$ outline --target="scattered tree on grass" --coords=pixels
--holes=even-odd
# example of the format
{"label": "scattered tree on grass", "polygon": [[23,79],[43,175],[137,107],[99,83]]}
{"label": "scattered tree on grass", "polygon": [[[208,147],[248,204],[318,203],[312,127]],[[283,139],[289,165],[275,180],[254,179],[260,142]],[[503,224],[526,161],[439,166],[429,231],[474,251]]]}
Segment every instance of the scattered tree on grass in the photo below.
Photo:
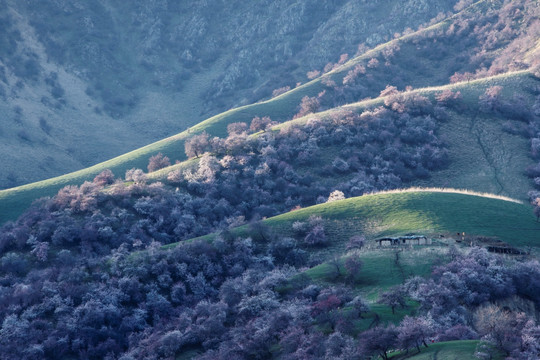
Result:
{"label": "scattered tree on grass", "polygon": [[360,235],[354,235],[348,241],[346,249],[348,250],[357,249],[361,249],[364,247],[366,240],[364,236]]}
{"label": "scattered tree on grass", "polygon": [[185,141],[185,153],[188,158],[194,157],[198,157],[197,158],[205,152],[208,151],[210,143],[208,134],[204,131],[202,134],[196,135]]}
{"label": "scattered tree on grass", "polygon": [[229,136],[238,135],[242,134],[246,132],[248,127],[246,123],[242,122],[234,122],[236,123],[232,123],[228,124],[227,128],[227,132]]}
{"label": "scattered tree on grass", "polygon": [[398,341],[400,348],[406,349],[407,353],[412,348],[416,348],[419,353],[420,351],[420,346],[423,345],[427,348],[429,339],[435,334],[435,330],[431,321],[424,317],[412,318],[414,317],[405,316],[397,329],[399,333],[398,337]]}
{"label": "scattered tree on grass", "polygon": [[271,119],[271,118],[267,116],[263,117],[262,118],[257,116],[252,119],[249,129],[252,133],[255,133],[260,131],[264,131],[268,128],[274,124]]}
{"label": "scattered tree on grass", "polygon": [[272,98],[273,98],[285,93],[291,89],[291,87],[289,86],[285,86],[280,88],[272,90]]}
{"label": "scattered tree on grass", "polygon": [[537,222],[539,221],[540,217],[540,196],[539,198],[535,198],[532,203],[534,207],[534,213],[537,218]]}
{"label": "scattered tree on grass", "polygon": [[360,336],[360,351],[363,356],[381,356],[383,359],[388,360],[388,352],[396,347],[397,343],[398,331],[394,325],[390,325],[387,327],[378,326],[364,332]]}
{"label": "scattered tree on grass", "polygon": [[94,183],[101,186],[109,185],[113,183],[114,183],[115,179],[114,175],[112,171],[108,169],[106,169],[96,176],[93,180]]}
{"label": "scattered tree on grass", "polygon": [[370,311],[370,307],[368,303],[359,295],[352,299],[348,304],[347,302],[347,306],[351,306],[360,318],[362,318],[362,314],[367,313]]}
{"label": "scattered tree on grass", "polygon": [[480,108],[486,112],[499,110],[501,106],[501,100],[502,86],[492,86],[487,88],[484,94],[480,96],[479,100]]}
{"label": "scattered tree on grass", "polygon": [[299,108],[299,112],[295,115],[295,118],[298,118],[304,116],[308,114],[317,112],[320,106],[320,103],[317,97],[310,97],[306,96],[302,98]]}
{"label": "scattered tree on grass", "polygon": [[308,232],[304,239],[304,243],[310,246],[322,246],[327,245],[327,239],[324,228],[322,225],[316,225]]}
{"label": "scattered tree on grass", "polygon": [[167,167],[171,165],[169,158],[166,156],[164,156],[161,152],[151,157],[150,156],[148,167],[147,165],[148,171],[149,172],[153,172],[160,169]]}
{"label": "scattered tree on grass", "polygon": [[407,294],[404,287],[400,285],[395,286],[388,291],[382,293],[379,298],[378,303],[386,305],[390,307],[392,311],[392,314],[395,314],[395,309],[399,307],[400,308],[406,308],[407,304],[406,303],[406,296]]}
{"label": "scattered tree on grass", "polygon": [[345,265],[344,265],[347,272],[347,280],[353,283],[360,272],[361,269],[363,264],[359,256],[353,254],[345,259]]}
{"label": "scattered tree on grass", "polygon": [[334,190],[329,196],[327,201],[325,202],[329,203],[345,199],[345,196],[343,192],[339,190]]}
{"label": "scattered tree on grass", "polygon": [[131,169],[126,171],[125,178],[126,181],[132,181],[136,184],[138,185],[145,184],[147,179],[145,173],[140,169],[133,168]]}

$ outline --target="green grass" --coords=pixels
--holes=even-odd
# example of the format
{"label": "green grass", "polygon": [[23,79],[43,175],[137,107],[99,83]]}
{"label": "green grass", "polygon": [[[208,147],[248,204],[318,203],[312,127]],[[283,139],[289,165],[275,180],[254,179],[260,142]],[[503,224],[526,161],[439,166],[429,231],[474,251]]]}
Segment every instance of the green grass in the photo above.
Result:
{"label": "green grass", "polygon": [[[449,243],[454,245],[457,232],[466,232],[466,239],[472,239],[477,236],[493,237],[518,247],[539,247],[540,223],[536,221],[530,207],[510,199],[498,198],[487,195],[442,191],[412,191],[380,193],[305,208],[277,216],[264,221],[277,235],[292,236],[292,224],[296,221],[305,221],[312,215],[319,215],[324,219],[325,231],[331,243],[328,248],[310,248],[310,256],[323,257],[326,262],[306,270],[291,279],[288,285],[279,291],[286,292],[309,281],[325,285],[347,282],[373,304],[373,310],[385,321],[399,322],[412,309],[407,309],[391,315],[390,310],[375,303],[381,293],[413,276],[429,276],[434,266],[449,261],[446,249]],[[424,234],[434,239],[433,245],[379,248],[373,240],[383,236],[399,235],[408,233]],[[345,258],[353,254],[358,255],[363,264],[361,270],[353,282],[347,280],[344,265]],[[357,234],[364,234],[369,242],[361,251],[346,252],[346,244],[349,238]],[[250,236],[248,226],[243,226],[230,231],[237,236]],[[369,325],[370,321],[365,320],[356,325],[361,329]],[[210,241],[216,236],[211,234],[201,238]],[[439,235],[446,236],[439,240]],[[166,247],[177,246],[172,244]]]}
{"label": "green grass", "polygon": [[381,325],[386,326],[390,324],[398,325],[402,321],[405,316],[413,316],[419,304],[409,301],[407,307],[403,308],[396,308],[393,314],[390,307],[374,303],[369,305],[371,310],[368,314],[363,314],[361,318],[354,321],[354,331],[357,335],[371,328],[376,325]]}
{"label": "green grass", "polygon": [[293,221],[304,221],[312,215],[319,215],[324,219],[327,235],[332,241],[332,247],[343,247],[351,235],[364,234],[369,240],[383,236],[398,235],[414,232],[420,234],[452,234],[463,231],[469,236],[480,235],[494,237],[515,246],[539,246],[540,225],[532,213],[530,206],[514,202],[466,193],[452,193],[440,191],[412,191],[407,192],[383,193],[363,196],[301,209],[274,217],[264,221],[278,232],[285,234],[290,233]]}
{"label": "green grass", "polygon": [[[293,211],[263,220],[275,233],[284,236],[292,236],[292,224],[296,221],[305,221],[312,215],[321,216],[324,220],[325,232],[330,241],[330,245],[326,252],[343,254],[348,240],[352,235],[363,234],[369,241],[380,237],[406,234],[410,233],[430,235],[436,238],[444,234],[447,239],[457,233],[465,232],[468,240],[478,236],[492,237],[518,247],[540,247],[540,222],[537,222],[530,206],[514,201],[495,198],[488,195],[478,194],[458,190],[432,189],[421,190],[413,189],[367,195],[309,207]],[[242,226],[231,231],[235,236],[249,236],[248,226]],[[216,235],[211,234],[200,238],[211,239]]]}
{"label": "green grass", "polygon": [[[353,284],[368,300],[375,301],[378,297],[379,293],[386,290],[391,287],[402,283],[408,278],[414,276],[428,276],[431,272],[434,264],[442,263],[448,260],[444,250],[446,248],[436,247],[417,247],[413,250],[395,249],[379,249],[365,250],[356,253],[362,261],[362,267]],[[334,263],[327,262],[314,267],[304,272],[313,281],[324,283],[334,283],[337,281],[344,281],[344,277],[338,278],[334,277],[336,272]],[[346,271],[343,265],[345,257],[339,259],[341,273],[346,275]],[[399,266],[396,262],[396,252],[399,252],[399,262]]]}
{"label": "green grass", "polygon": [[479,342],[478,340],[463,340],[459,341],[453,341],[430,344],[428,348],[422,347],[420,353],[415,352],[417,351],[412,349],[408,355],[398,354],[391,356],[391,359],[397,360],[399,359],[422,360],[474,360],[478,359],[474,355],[477,346]]}
{"label": "green grass", "polygon": [[[161,152],[173,160],[184,160],[184,143],[186,139],[195,134],[205,131],[214,136],[225,136],[227,124],[240,121],[249,122],[254,116],[270,116],[273,120],[282,122],[292,118],[302,97],[316,95],[326,87],[321,81],[328,76],[339,83],[351,68],[360,63],[365,63],[370,59],[378,55],[387,47],[396,42],[402,44],[424,35],[440,27],[449,26],[454,16],[440,23],[388,42],[350,60],[335,70],[287,92],[275,98],[262,102],[233,109],[212,117],[183,132],[109,160],[76,172],[38,182],[0,191],[0,223],[16,218],[37,198],[45,196],[52,196],[62,187],[69,184],[79,184],[92,178],[105,169],[110,169],[118,176],[123,176],[126,170],[134,167],[145,169],[150,156]],[[481,1],[465,11],[469,12],[484,11],[489,2]],[[441,83],[443,77],[435,81],[429,81],[428,77],[419,76],[417,85],[424,86],[434,82]],[[478,82],[460,85],[473,88],[476,84],[482,88],[491,83],[487,80],[485,84]],[[356,108],[359,104],[352,104],[350,108]],[[424,91],[431,92],[436,88],[431,88]],[[373,102],[373,105],[379,103],[380,99]],[[360,106],[369,106],[369,102]],[[503,77],[496,77],[499,82]]]}

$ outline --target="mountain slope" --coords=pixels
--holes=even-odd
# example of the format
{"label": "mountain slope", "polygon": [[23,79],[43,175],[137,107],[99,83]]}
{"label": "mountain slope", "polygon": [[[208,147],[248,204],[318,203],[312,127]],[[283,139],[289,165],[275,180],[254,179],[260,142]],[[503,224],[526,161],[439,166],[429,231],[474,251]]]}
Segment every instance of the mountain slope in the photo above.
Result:
{"label": "mountain slope", "polygon": [[[432,97],[446,88],[463,93],[463,102],[472,108],[463,113],[453,112],[448,120],[439,124],[447,139],[451,157],[449,170],[434,175],[433,180],[417,182],[423,186],[443,186],[453,185],[480,191],[492,191],[523,199],[530,186],[530,182],[522,173],[528,163],[526,140],[503,131],[502,125],[507,119],[478,113],[478,97],[489,87],[499,85],[507,89],[508,99],[523,88],[534,86],[537,81],[526,72],[495,76],[481,80],[453,84],[445,88],[437,88],[420,89],[415,92]],[[3,220],[12,219],[19,214],[34,200],[42,196],[51,196],[66,184],[76,184],[91,179],[105,169],[110,169],[117,175],[122,175],[127,170],[134,167],[145,168],[149,157],[161,152],[174,160],[185,158],[183,149],[184,141],[194,134],[204,131],[212,135],[224,136],[227,124],[240,121],[249,122],[253,117],[271,115],[273,119],[286,119],[294,114],[296,102],[318,84],[310,83],[266,102],[251,105],[229,111],[209,119],[182,133],[116,158],[81,171],[44,181],[11,189],[0,191],[0,213]],[[352,104],[318,115],[310,115],[303,119],[292,120],[292,123],[301,123],[312,117],[324,118],[344,110],[360,111],[382,105],[384,101],[384,97],[378,99]],[[485,142],[479,143],[474,132],[470,131],[471,119],[491,125],[491,131],[481,133]],[[501,169],[502,176],[495,177],[495,169]],[[504,150],[505,156],[490,156]],[[514,157],[514,161],[508,162],[508,156]],[[160,174],[166,174],[168,170],[161,170]],[[484,173],[477,171],[483,167]],[[469,151],[462,151],[465,146]]]}
{"label": "mountain slope", "polygon": [[[453,14],[442,15],[416,32],[409,30],[370,50],[360,46],[358,56],[325,66],[323,73],[309,72],[309,82],[275,92],[272,98],[224,112],[166,139],[77,172],[0,192],[0,249],[0,359],[112,358],[125,359],[333,359],[337,360],[454,358],[531,359],[540,357],[540,261],[540,190],[540,165],[540,2],[527,0],[460,0]],[[0,39],[0,62],[8,58],[7,71],[26,78],[10,96],[18,96],[45,86],[55,100],[48,104],[60,110],[70,108],[73,101],[60,84],[71,72],[48,73],[42,85],[39,57],[46,56],[90,82],[80,106],[96,104],[94,114],[122,121],[136,115],[136,106],[145,106],[148,117],[168,101],[163,99],[180,79],[190,86],[191,93],[183,99],[193,112],[200,106],[199,95],[218,71],[224,73],[204,99],[208,109],[220,107],[219,100],[238,98],[253,90],[251,101],[263,97],[280,73],[279,57],[263,58],[270,43],[287,57],[305,51],[294,47],[295,39],[339,37],[332,29],[362,33],[365,24],[331,24],[369,5],[375,18],[393,17],[390,5],[399,7],[402,17],[418,7],[429,10],[423,0],[374,2],[322,1],[266,2],[273,11],[270,18],[247,5],[210,0],[179,4],[167,0],[124,2],[105,0],[90,4],[60,0],[53,3],[6,2],[28,28],[21,36],[0,14],[0,27],[11,36]],[[301,65],[285,65],[290,82],[305,73]],[[257,75],[244,72],[251,59],[266,69]],[[54,134],[50,122],[39,120],[41,132]],[[223,50],[203,40],[207,38],[231,45]],[[23,126],[23,107],[12,109]],[[22,41],[35,50],[25,52],[16,46]],[[251,54],[243,53],[245,43],[253,45]],[[327,55],[310,54],[315,63]],[[46,17],[54,15],[60,21],[49,24]],[[75,23],[81,28],[74,32],[65,30]],[[274,38],[261,36],[278,28]],[[223,22],[231,27],[220,32]]]}
{"label": "mountain slope", "polygon": [[[234,122],[249,122],[254,116],[269,116],[275,121],[284,121],[293,117],[304,96],[318,97],[322,110],[354,102],[366,96],[376,96],[389,83],[402,87],[409,85],[423,87],[433,85],[444,85],[453,71],[461,71],[464,75],[455,79],[463,83],[450,87],[469,94],[462,100],[467,104],[472,104],[487,86],[500,85],[507,88],[503,94],[509,100],[516,92],[530,99],[530,91],[537,86],[527,75],[518,73],[487,78],[485,83],[469,82],[473,78],[533,64],[538,47],[533,43],[535,27],[530,24],[538,7],[523,1],[508,4],[480,1],[455,15],[432,26],[406,35],[364,53],[339,66],[335,66],[326,74],[270,100],[234,109],[213,117],[184,132],[114,159],[74,173],[2,192],[0,210],[3,219],[13,218],[38,197],[51,195],[66,184],[79,184],[86,180],[90,180],[102,170],[110,168],[119,176],[132,167],[145,168],[149,157],[160,151],[174,160],[183,160],[183,142],[192,135],[205,131],[214,136],[225,136],[227,124]],[[493,131],[499,134],[499,124],[491,124],[488,117],[477,117],[474,112],[464,118],[441,125],[448,137],[453,161],[448,171],[439,174],[427,183],[417,183],[423,185],[470,187],[476,190],[500,193],[522,198],[528,189],[528,180],[518,175],[527,165],[525,141],[506,134],[492,136]],[[496,33],[499,26],[510,21],[521,21],[512,34],[485,48],[483,37]],[[528,50],[520,53],[524,60],[501,66],[508,58],[506,52],[516,44],[525,44]],[[484,32],[465,33],[457,28],[470,28],[476,24],[484,23],[487,28]],[[466,92],[466,86],[478,84],[484,89]],[[468,147],[472,156],[467,159],[459,149]],[[474,162],[483,169],[479,172],[468,166]],[[385,62],[385,66],[370,66],[374,60]],[[523,8],[523,12],[512,13],[512,6]],[[96,154],[79,148],[95,160]],[[492,127],[491,131],[481,130],[483,126]],[[482,67],[491,65],[492,69],[487,72]],[[526,80],[524,84],[518,84],[518,78]],[[447,182],[447,178],[455,179],[455,184]],[[380,103],[382,99],[373,101],[373,105]],[[494,148],[498,144],[504,144],[500,149]],[[477,74],[466,74],[477,69]],[[420,58],[423,66],[417,66]],[[46,121],[42,127],[48,128]]]}
{"label": "mountain slope", "polygon": [[[494,237],[513,246],[524,247],[528,246],[535,247],[540,246],[538,239],[539,224],[528,206],[511,199],[490,195],[450,189],[419,189],[413,188],[409,190],[377,193],[318,205],[293,211],[262,221],[279,234],[283,235],[291,232],[292,224],[297,221],[305,221],[311,216],[321,216],[325,221],[325,230],[332,241],[330,247],[342,253],[347,241],[354,235],[363,234],[374,247],[373,240],[382,237],[403,235],[410,233],[429,235],[435,238],[440,234],[454,237],[455,233],[466,233],[467,239],[472,240],[477,236]],[[248,226],[237,229],[239,236],[249,234]]]}
{"label": "mountain slope", "polygon": [[[89,4],[69,1],[39,2],[4,0],[0,2],[0,27],[7,37],[0,46],[0,109],[3,114],[0,151],[6,154],[0,174],[0,188],[12,187],[81,169],[183,130],[214,114],[268,97],[274,89],[306,81],[306,72],[323,66],[343,53],[354,54],[361,42],[371,46],[384,42],[396,32],[425,23],[439,13],[451,10],[454,1],[406,1],[362,2],[339,0],[313,3],[305,0],[295,2],[279,1],[255,4],[240,2],[211,1],[181,4],[174,1],[137,1],[128,3],[110,0]],[[378,11],[383,2],[395,21],[386,22],[387,13]],[[23,159],[33,170],[18,165]],[[261,16],[260,7],[269,16]],[[404,9],[409,16],[399,15]]]}

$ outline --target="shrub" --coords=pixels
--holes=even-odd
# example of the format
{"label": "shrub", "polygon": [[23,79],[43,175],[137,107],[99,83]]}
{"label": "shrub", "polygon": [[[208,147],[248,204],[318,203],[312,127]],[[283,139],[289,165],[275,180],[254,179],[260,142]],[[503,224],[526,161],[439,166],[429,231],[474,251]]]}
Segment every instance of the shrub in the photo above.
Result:
{"label": "shrub", "polygon": [[321,225],[316,225],[308,232],[304,239],[304,243],[310,246],[324,246],[328,244],[327,241],[328,241],[326,236],[325,233],[324,227]]}
{"label": "shrub", "polygon": [[348,241],[346,249],[348,250],[355,249],[361,249],[364,247],[366,240],[364,236],[358,235],[354,235]]}
{"label": "shrub", "polygon": [[94,183],[100,186],[110,185],[110,184],[114,183],[115,179],[114,175],[112,171],[108,169],[106,169],[96,176],[93,180]]}
{"label": "shrub", "polygon": [[272,91],[272,96],[273,98],[278,96],[290,90],[291,89],[290,86],[287,86],[283,87],[276,89]]}
{"label": "shrub", "polygon": [[328,198],[329,199],[325,202],[330,203],[336,201],[345,199],[345,196],[343,192],[339,190],[334,190],[330,195]]}
{"label": "shrub", "polygon": [[136,184],[138,185],[147,183],[146,182],[146,174],[140,169],[133,168],[131,169],[126,171],[125,178],[126,181],[132,181]]}
{"label": "shrub", "polygon": [[319,101],[317,97],[312,97],[304,96],[299,106],[299,112],[293,117],[298,118],[304,116],[308,114],[316,112],[319,109],[320,105]]}
{"label": "shrub", "polygon": [[194,157],[198,157],[205,152],[209,150],[209,145],[210,145],[208,133],[204,132],[202,134],[196,135],[185,141],[185,153],[188,158]]}

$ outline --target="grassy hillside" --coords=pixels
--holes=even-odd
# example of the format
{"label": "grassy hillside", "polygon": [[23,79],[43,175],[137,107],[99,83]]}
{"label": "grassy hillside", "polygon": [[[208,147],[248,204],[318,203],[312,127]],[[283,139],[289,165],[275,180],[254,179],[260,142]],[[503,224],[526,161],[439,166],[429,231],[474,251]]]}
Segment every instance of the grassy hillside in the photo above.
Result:
{"label": "grassy hillside", "polygon": [[[449,120],[440,122],[440,132],[448,145],[450,160],[449,168],[435,172],[429,179],[416,181],[414,185],[422,186],[453,187],[508,196],[525,200],[527,191],[532,187],[531,181],[524,175],[524,170],[532,161],[528,154],[530,145],[527,139],[503,131],[503,125],[507,120],[516,121],[511,118],[480,112],[477,99],[491,86],[502,86],[504,98],[509,99],[516,94],[530,99],[531,95],[525,90],[537,86],[539,81],[527,71],[519,71],[466,82],[418,89],[412,91],[434,99],[435,95],[445,90],[458,91],[463,95],[462,100],[467,109],[449,112]],[[383,105],[385,97],[378,98],[345,105],[341,107],[290,121],[276,126],[276,130],[295,123],[304,123],[313,117],[329,119],[338,111],[347,110],[360,112],[368,108]]]}
{"label": "grassy hillside", "polygon": [[[0,138],[0,151],[6,155],[0,175],[0,189],[48,178],[86,167],[182,130],[224,110],[268,98],[274,89],[306,81],[306,72],[336,60],[343,53],[354,54],[360,42],[372,46],[385,42],[395,33],[410,27],[415,28],[442,12],[449,12],[456,1],[386,1],[384,12],[377,3],[349,1],[319,1],[316,6],[305,0],[291,4],[286,1],[274,1],[264,5],[264,16],[260,11],[261,4],[210,0],[202,3],[152,2],[123,2],[108,0],[97,3],[72,3],[68,1],[30,3],[6,0],[0,10],[0,27],[6,36],[0,47],[0,109],[4,116]],[[25,159],[28,167],[17,166]],[[389,13],[393,21],[386,21]]]}
{"label": "grassy hillside", "polygon": [[[369,302],[371,310],[362,318],[354,322],[356,332],[366,331],[376,320],[380,324],[399,323],[405,315],[415,314],[417,304],[410,302],[406,308],[398,308],[394,314],[389,307],[377,303],[381,293],[413,276],[429,277],[435,265],[444,264],[451,260],[447,252],[447,245],[455,243],[451,238],[458,231],[467,233],[467,240],[479,235],[497,238],[513,245],[539,247],[538,236],[540,225],[531,214],[529,207],[509,198],[453,190],[411,189],[362,196],[298,210],[271,218],[264,221],[276,233],[283,236],[291,236],[293,221],[306,221],[310,215],[322,216],[327,235],[332,241],[329,249],[311,249],[312,254],[323,253],[332,260],[311,268],[292,278],[289,284],[279,291],[286,292],[311,282],[323,288],[347,284]],[[473,359],[478,343],[477,339],[430,344],[428,348],[422,347],[421,352],[393,353],[391,359]],[[371,240],[384,236],[400,235],[407,233],[424,234],[434,237],[435,243],[430,246],[417,246],[410,248],[394,248],[378,249]],[[351,235],[364,234],[368,240],[367,248],[349,253],[358,256],[362,263],[362,267],[352,284],[342,276],[347,273],[344,264],[347,252],[344,246]],[[235,235],[249,236],[249,231],[245,226],[232,231]],[[346,307],[339,312],[348,312]],[[445,238],[438,238],[443,233]]]}
{"label": "grassy hillside", "polygon": [[[356,289],[371,301],[375,301],[381,292],[404,281],[411,276],[429,277],[435,264],[442,264],[450,261],[447,253],[448,245],[467,246],[478,237],[487,237],[523,249],[532,249],[533,254],[538,252],[540,227],[529,206],[509,198],[449,189],[412,189],[385,192],[357,197],[297,210],[264,220],[265,224],[278,236],[289,237],[293,234],[292,226],[295,221],[305,221],[313,215],[322,217],[329,246],[324,248],[310,248],[311,258],[326,261],[307,270],[301,275],[325,286],[336,283],[336,265],[342,275],[347,272],[344,265],[348,252],[346,245],[353,235],[364,235],[367,241],[363,250],[355,253],[363,263],[362,270],[355,279]],[[433,239],[433,245],[399,248],[380,248],[374,240],[385,236],[397,236],[407,234],[425,235]],[[248,236],[253,235],[247,225],[230,231],[236,236]],[[385,315],[388,321],[396,320],[387,308],[381,308],[376,312]],[[462,237],[455,235],[465,232],[465,241],[458,243],[454,240]],[[216,234],[209,234],[201,239],[212,240]],[[177,246],[172,243],[165,248]],[[406,313],[401,313],[398,322]]]}
{"label": "grassy hillside", "polygon": [[[493,192],[523,198],[529,187],[529,181],[522,175],[528,161],[526,140],[502,131],[502,124],[505,119],[481,115],[474,109],[475,118],[465,114],[454,113],[449,120],[441,125],[442,131],[447,136],[452,161],[449,169],[434,175],[433,179],[417,185],[453,186],[473,189],[477,191]],[[58,177],[6,190],[0,191],[0,222],[13,219],[24,211],[34,199],[44,196],[52,196],[62,187],[69,184],[79,184],[86,180],[90,180],[104,169],[110,169],[118,176],[123,176],[124,172],[132,167],[145,168],[149,157],[160,152],[173,159],[185,159],[183,146],[186,139],[193,135],[205,131],[214,136],[225,136],[228,123],[241,121],[248,122],[254,117],[270,115],[274,119],[287,120],[296,110],[296,106],[304,95],[315,95],[318,91],[319,81],[314,81],[271,100],[230,110],[207,120],[181,133],[110,160],[85,169]],[[444,89],[462,92],[464,102],[476,109],[478,98],[488,87],[498,85],[503,86],[508,96],[518,92],[522,87],[534,85],[537,81],[526,70],[473,81],[449,85],[415,90],[420,93],[431,97]],[[339,108],[293,120],[281,126],[305,121],[314,116],[324,118],[337,111],[346,110],[359,111],[383,104],[384,97],[343,106]],[[164,174],[168,170],[164,170],[159,173]]]}
{"label": "grassy hillside", "polygon": [[[453,360],[457,359],[462,360],[473,360],[477,359],[474,355],[479,341],[475,340],[463,340],[461,341],[443,342],[429,345],[429,348],[422,348],[421,353],[415,355],[413,350],[410,355],[404,355],[396,354],[390,358],[394,360],[404,359],[419,360]],[[499,359],[505,358],[503,356],[496,358]]]}
{"label": "grassy hillside", "polygon": [[[369,241],[386,236],[403,235],[409,233],[429,235],[437,239],[441,234],[451,238],[458,232],[466,232],[466,239],[471,240],[478,236],[492,237],[518,247],[540,247],[538,239],[540,224],[533,215],[529,205],[525,205],[515,200],[457,190],[417,189],[386,192],[367,195],[314,206],[293,211],[264,220],[265,224],[269,226],[278,234],[286,235],[290,233],[294,222],[307,220],[312,214],[324,218],[325,232],[331,240],[330,250],[343,253],[347,242],[351,236],[360,234],[365,236]],[[249,229],[245,226],[234,231],[244,235]]]}
{"label": "grassy hillside", "polygon": [[385,236],[406,234],[411,232],[429,234],[453,234],[457,232],[464,232],[470,236],[484,236],[495,237],[514,246],[539,246],[538,237],[540,226],[531,211],[529,206],[514,202],[474,194],[431,191],[409,192],[382,193],[364,196],[302,209],[266,220],[269,225],[283,230],[295,221],[305,219],[314,214],[327,218],[328,235],[335,240],[337,246],[356,233],[362,233],[369,239]]}
{"label": "grassy hillside", "polygon": [[[400,83],[421,87],[432,85],[439,86],[417,90],[422,93],[432,95],[447,88],[462,91],[464,103],[473,104],[488,86],[503,85],[506,97],[534,85],[535,80],[525,71],[494,76],[481,80],[467,81],[443,87],[454,69],[464,70],[468,67],[447,67],[445,62],[452,63],[452,57],[443,57],[439,60],[425,58],[429,53],[431,44],[437,44],[430,39],[451,25],[456,16],[437,24],[413,33],[405,35],[357,56],[326,74],[272,99],[230,110],[210,118],[183,132],[115,158],[79,171],[54,178],[6,190],[0,192],[0,222],[17,217],[36,198],[52,195],[67,184],[79,184],[92,178],[104,169],[110,169],[118,176],[122,176],[126,170],[135,167],[145,169],[149,157],[160,152],[170,157],[173,161],[185,159],[183,148],[184,141],[194,134],[205,131],[214,136],[225,136],[227,124],[234,122],[249,122],[254,116],[270,116],[273,120],[281,122],[291,119],[297,111],[299,103],[304,96],[315,96],[325,90],[334,91],[328,86],[329,82],[341,83],[346,75],[357,65],[367,66],[370,60],[377,58],[384,60],[388,52],[397,51],[393,57],[390,65],[369,70],[365,81],[367,92],[362,96],[375,96],[399,73]],[[452,163],[448,170],[436,175],[428,181],[417,183],[423,186],[445,186],[460,187],[508,195],[523,199],[531,183],[521,175],[528,162],[526,140],[501,132],[504,119],[493,120],[492,116],[484,116],[478,113],[474,106],[468,114],[456,113],[440,127],[448,139]],[[460,14],[464,18],[495,9],[497,5],[490,2],[480,1]],[[356,110],[380,104],[384,99],[375,99],[343,106],[344,109]],[[421,58],[431,67],[406,65],[416,62]],[[397,44],[400,50],[394,50]]]}

